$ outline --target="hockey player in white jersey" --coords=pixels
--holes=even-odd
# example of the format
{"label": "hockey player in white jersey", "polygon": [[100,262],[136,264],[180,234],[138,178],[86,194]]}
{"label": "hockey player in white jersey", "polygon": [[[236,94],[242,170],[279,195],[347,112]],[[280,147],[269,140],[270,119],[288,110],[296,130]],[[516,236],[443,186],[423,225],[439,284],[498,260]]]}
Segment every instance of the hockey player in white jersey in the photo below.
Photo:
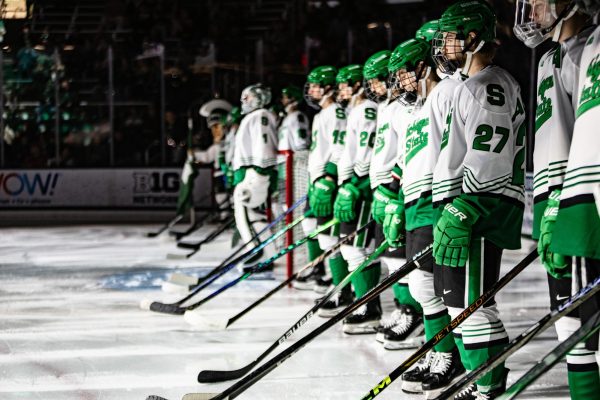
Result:
{"label": "hockey player in white jersey", "polygon": [[[456,88],[452,102],[453,108],[447,120],[447,127],[442,136],[440,156],[434,170],[432,188],[435,211],[433,255],[435,259],[434,274],[435,294],[442,297],[452,319],[498,280],[503,249],[516,249],[520,247],[520,236],[524,203],[524,173],[525,115],[518,84],[505,70],[492,64],[495,52],[495,35],[496,17],[488,2],[481,0],[469,0],[459,2],[449,7],[439,20],[440,33],[436,34],[432,53],[438,67],[445,73],[458,73],[466,79]],[[423,382],[423,390],[447,385],[464,371],[474,369],[500,351],[509,340],[493,299],[465,320],[458,331],[454,331],[456,342],[460,352],[460,361],[454,352],[451,357],[437,360],[444,366],[432,366],[438,373],[429,375],[427,384]],[[502,364],[478,379],[476,390],[461,394],[464,398],[491,399],[504,390],[508,370]]]}
{"label": "hockey player in white jersey", "polygon": [[[362,86],[363,78],[363,69],[361,65],[353,64],[340,69],[336,78],[338,89],[338,102],[349,109],[344,147],[338,165],[338,192],[334,205],[334,216],[341,221],[340,228],[342,236],[349,234],[369,221],[371,197],[370,182],[368,173],[375,136],[377,103],[367,98]],[[375,333],[375,328],[379,326],[381,311],[379,297],[358,309],[344,320],[343,331],[349,334]],[[340,251],[348,266],[346,273],[351,273],[373,250],[373,230],[369,229],[356,237],[352,244],[342,246]],[[351,284],[358,299],[378,283],[381,269],[379,262],[375,262],[360,273],[353,275]],[[370,57],[364,66],[369,69],[374,60]]]}
{"label": "hockey player in white jersey", "polygon": [[[573,289],[579,289],[578,283],[587,281],[594,276],[593,270],[599,271],[600,261],[582,258],[586,252],[577,250],[589,248],[589,243],[593,243],[593,253],[598,248],[600,237],[591,235],[572,236],[585,221],[594,222],[594,215],[580,215],[576,213],[567,217],[568,224],[563,226],[564,250],[555,253],[549,250],[551,244],[562,242],[553,238],[553,234],[561,192],[564,186],[567,192],[575,186],[566,180],[569,163],[575,173],[569,180],[573,182],[576,175],[584,173],[587,179],[593,179],[579,163],[581,159],[577,154],[571,161],[570,152],[577,110],[581,55],[594,28],[590,23],[590,16],[579,10],[575,0],[522,0],[518,2],[514,32],[528,47],[536,47],[550,37],[559,44],[541,57],[538,68],[538,80],[534,158],[534,222],[533,237],[538,240],[538,249],[542,262],[548,273],[551,309],[555,309],[572,294]],[[594,397],[600,390],[600,379],[594,351],[597,347],[597,336],[594,345],[589,347],[582,343],[566,354],[569,384],[572,399],[585,399]],[[590,317],[597,309],[598,303],[591,300],[555,324],[559,340],[563,341],[581,326],[581,318]],[[577,198],[580,193],[571,193],[570,198]],[[582,148],[588,148],[592,142],[587,142]],[[598,162],[597,151],[593,158]],[[570,203],[567,199],[561,205]],[[592,131],[597,128],[590,124]]]}
{"label": "hockey player in white jersey", "polygon": [[298,108],[303,99],[302,90],[295,86],[286,86],[281,93],[282,97],[281,101],[285,111],[285,115],[279,127],[278,132],[279,139],[278,146],[278,151],[297,151],[308,150],[310,143],[310,135],[309,137],[310,127],[308,117]]}
{"label": "hockey player in white jersey", "polygon": [[[313,120],[310,151],[308,163],[309,181],[309,210],[314,218],[306,218],[303,223],[303,231],[307,234],[316,229],[317,225],[333,218],[333,207],[337,186],[337,161],[341,152],[343,142],[345,135],[346,116],[345,112],[335,101],[335,78],[337,74],[337,69],[331,66],[322,66],[314,68],[309,74],[305,86],[304,98],[311,107],[320,110]],[[339,231],[339,224],[332,228],[331,235],[327,234],[319,235],[318,242],[308,241],[309,260],[313,260],[320,255],[323,250],[328,248],[334,244]],[[338,253],[329,257],[328,264],[330,268],[337,263],[346,263]],[[351,299],[345,300],[338,296],[334,300],[348,305]]]}
{"label": "hockey player in white jersey", "polygon": [[[383,229],[389,243],[395,244],[405,236],[407,258],[413,258],[433,241],[434,211],[432,201],[432,191],[433,171],[439,156],[441,142],[455,89],[459,84],[458,80],[448,77],[440,82],[431,57],[431,35],[427,39],[412,39],[401,44],[395,51],[390,63],[395,65],[397,82],[405,89],[401,101],[415,103],[412,118],[407,124],[401,141],[402,149],[398,160],[402,170],[402,183],[397,200],[391,200],[387,207]],[[403,390],[412,393],[426,392],[426,398],[435,398],[446,385],[446,381],[438,376],[448,365],[447,360],[458,359],[458,349],[450,335],[444,339],[413,369],[403,374]],[[430,339],[450,322],[448,311],[441,297],[434,291],[434,262],[420,264],[418,269],[409,274],[409,285],[411,294],[419,303],[423,310],[426,340]],[[407,233],[401,232],[404,226]]]}
{"label": "hockey player in white jersey", "polygon": [[[234,171],[234,209],[236,225],[241,237],[244,242],[250,241],[255,234],[253,224],[264,219],[264,215],[257,210],[267,202],[271,183],[276,176],[277,135],[269,113],[265,108],[271,100],[270,89],[260,84],[255,84],[245,88],[241,95],[241,103],[242,113],[245,115],[235,136],[235,146],[232,164]],[[261,255],[260,253],[250,261],[258,259]]]}

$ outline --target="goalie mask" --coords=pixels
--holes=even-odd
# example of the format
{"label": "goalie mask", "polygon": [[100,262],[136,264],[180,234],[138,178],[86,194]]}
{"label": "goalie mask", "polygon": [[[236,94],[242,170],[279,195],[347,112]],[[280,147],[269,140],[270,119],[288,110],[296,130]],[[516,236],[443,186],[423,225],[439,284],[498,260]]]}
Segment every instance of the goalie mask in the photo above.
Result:
{"label": "goalie mask", "polygon": [[362,87],[363,67],[357,64],[353,64],[345,67],[341,68],[336,76],[336,82],[337,88],[335,96],[336,102],[345,108],[349,105],[353,97],[358,94],[362,93]]}
{"label": "goalie mask", "polygon": [[387,82],[389,73],[388,66],[391,52],[387,50],[383,50],[376,53],[367,59],[364,66],[363,73],[365,92],[367,97],[378,104],[388,99],[389,93],[389,88]]}
{"label": "goalie mask", "polygon": [[304,98],[309,106],[318,110],[327,98],[333,95],[335,80],[337,73],[337,69],[332,66],[321,66],[313,69],[309,74],[307,78],[307,81],[304,87]]}
{"label": "goalie mask", "polygon": [[435,35],[432,45],[432,57],[439,70],[445,74],[453,74],[460,69],[468,73],[472,59],[472,55],[480,51],[486,43],[494,43],[496,38],[496,16],[490,5],[482,0],[464,0],[451,6],[444,12],[439,20],[439,30]]}
{"label": "goalie mask", "polygon": [[563,0],[516,0],[515,23],[513,30],[517,38],[530,48],[534,48],[549,38],[556,42],[560,36],[563,22],[573,16],[577,10],[578,6],[575,1]]}
{"label": "goalie mask", "polygon": [[402,93],[397,98],[403,105],[412,105],[419,99],[419,95],[423,100],[426,96],[426,81],[431,71],[431,46],[427,41],[420,39],[410,39],[402,43],[394,50],[390,58],[389,66],[391,87]]}
{"label": "goalie mask", "polygon": [[241,100],[241,104],[242,114],[248,114],[258,109],[266,107],[270,103],[271,99],[271,93],[270,88],[266,87],[259,83],[246,87],[242,92],[240,100]]}

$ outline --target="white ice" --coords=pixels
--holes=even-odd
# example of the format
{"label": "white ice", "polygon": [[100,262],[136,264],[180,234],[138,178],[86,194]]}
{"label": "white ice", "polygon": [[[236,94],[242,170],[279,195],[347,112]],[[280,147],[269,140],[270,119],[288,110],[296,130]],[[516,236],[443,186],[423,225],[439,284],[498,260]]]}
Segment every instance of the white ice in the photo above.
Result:
{"label": "white ice", "polygon": [[[143,235],[155,226],[86,226],[2,229],[0,246],[0,398],[4,400],[20,399],[69,400],[142,400],[152,393],[174,400],[188,392],[219,392],[230,386],[231,382],[209,385],[196,384],[197,373],[204,369],[237,369],[251,361],[309,309],[317,294],[287,288],[222,332],[201,332],[193,330],[181,317],[140,310],[139,303],[144,297],[167,302],[177,300],[179,296],[160,292],[161,282],[173,271],[199,274],[218,264],[229,252],[230,233],[225,234],[189,260],[166,260],[166,253],[189,251],[176,248],[174,241],[165,235],[150,240]],[[338,325],[311,343],[243,394],[242,399],[358,399],[409,355],[410,351],[385,351],[372,335],[346,336]],[[503,320],[512,338],[547,312],[547,288],[542,268],[537,262],[506,288],[498,298]],[[277,283],[273,280],[248,280],[203,306],[207,315],[229,317],[259,297]],[[509,383],[513,381],[556,344],[556,335],[552,327],[511,358],[507,366],[511,369]],[[567,399],[566,368],[563,361],[525,393],[521,398]],[[531,249],[532,242],[524,242],[524,250],[505,252],[504,269],[511,267]],[[403,394],[397,381],[381,395],[381,399],[422,398]],[[288,343],[324,322],[320,317],[313,317]],[[388,312],[393,308],[391,293],[385,293],[384,307]],[[188,240],[198,239],[215,227],[207,226]]]}

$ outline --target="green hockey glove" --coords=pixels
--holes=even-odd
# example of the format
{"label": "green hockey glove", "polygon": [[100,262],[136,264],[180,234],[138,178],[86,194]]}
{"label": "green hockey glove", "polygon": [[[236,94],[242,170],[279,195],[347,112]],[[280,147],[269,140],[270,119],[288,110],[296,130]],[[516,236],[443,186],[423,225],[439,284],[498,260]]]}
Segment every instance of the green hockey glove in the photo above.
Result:
{"label": "green hockey glove", "polygon": [[472,227],[479,217],[480,213],[466,201],[460,198],[456,198],[452,203],[446,204],[439,220],[434,228],[434,237],[433,252],[436,264],[453,267],[464,267],[468,258],[469,252],[469,247],[471,239]]}
{"label": "green hockey glove", "polygon": [[361,196],[360,190],[351,183],[346,183],[339,189],[334,205],[334,216],[342,222],[350,222],[356,220],[356,206],[357,202]]}
{"label": "green hockey glove", "polygon": [[385,217],[383,223],[383,232],[387,242],[390,246],[396,248],[405,246],[405,211],[403,199],[399,200],[390,200],[385,209]]}
{"label": "green hockey glove", "polygon": [[244,180],[246,173],[246,167],[243,167],[238,169],[233,172],[233,185],[235,186]]}
{"label": "green hockey glove", "polygon": [[538,242],[538,253],[544,267],[551,276],[558,279],[570,277],[571,273],[570,269],[563,255],[553,253],[549,249],[552,239],[554,226],[557,218],[559,208],[560,190],[555,190],[550,194],[547,205],[541,220],[540,227],[540,236]]}
{"label": "green hockey glove", "polygon": [[373,193],[372,212],[372,216],[376,223],[380,225],[383,224],[385,217],[385,208],[388,203],[392,200],[398,200],[398,194],[389,189],[382,185],[379,185]]}
{"label": "green hockey glove", "polygon": [[317,217],[326,217],[332,215],[333,209],[333,204],[336,188],[336,183],[325,178],[320,178],[314,182],[309,191],[309,204],[314,216]]}

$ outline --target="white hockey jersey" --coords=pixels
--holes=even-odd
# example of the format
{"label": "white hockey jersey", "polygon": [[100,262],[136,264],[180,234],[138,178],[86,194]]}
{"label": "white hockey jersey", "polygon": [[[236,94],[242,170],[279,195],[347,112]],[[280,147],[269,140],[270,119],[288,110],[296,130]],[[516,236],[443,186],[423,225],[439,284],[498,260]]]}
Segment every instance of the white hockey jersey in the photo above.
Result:
{"label": "white hockey jersey", "polygon": [[460,82],[453,78],[447,77],[437,84],[426,99],[423,105],[413,112],[413,117],[406,130],[403,140],[404,144],[402,172],[402,185],[406,214],[406,229],[410,231],[424,226],[433,225],[432,186],[434,169],[439,157],[442,136],[451,107],[454,91]]}
{"label": "white hockey jersey", "polygon": [[553,240],[549,250],[561,254],[600,259],[600,137],[599,133],[600,117],[600,28],[596,28],[586,41],[581,57],[577,91],[575,96],[576,104],[576,117],[560,202],[560,207],[553,235]]}
{"label": "white hockey jersey", "polygon": [[244,167],[254,166],[262,168],[268,168],[276,165],[277,147],[277,137],[271,114],[266,109],[257,109],[244,117],[236,134],[235,139],[235,145],[232,165],[234,170]]}
{"label": "white hockey jersey", "polygon": [[305,114],[298,110],[294,110],[287,114],[283,120],[278,130],[279,140],[278,148],[280,152],[289,150],[295,152],[309,149],[310,141],[309,131],[310,133],[309,120]]}
{"label": "white hockey jersey", "polygon": [[534,215],[533,238],[538,239],[541,219],[547,204],[548,196],[553,190],[562,186],[566,169],[573,128],[575,120],[576,96],[580,58],[586,41],[594,28],[591,27],[570,38],[560,45],[546,53],[540,60],[538,67],[538,81],[535,132],[535,144],[533,157],[534,167]]}
{"label": "white hockey jersey", "polygon": [[376,131],[377,103],[368,99],[364,99],[361,103],[355,104],[348,116],[344,148],[338,163],[338,185],[352,178],[354,174],[360,178],[367,176],[369,172],[372,151],[374,143]]}
{"label": "white hockey jersey", "polygon": [[393,182],[392,171],[398,160],[400,146],[398,138],[401,127],[405,125],[405,122],[411,120],[412,107],[407,107],[395,100],[391,100],[379,105],[378,109],[375,145],[371,159],[371,163],[369,172],[371,188],[375,189],[380,185]]}
{"label": "white hockey jersey", "polygon": [[518,84],[513,77],[500,67],[489,66],[457,86],[453,96],[451,116],[442,137],[440,156],[434,170],[432,191],[434,204],[441,205],[464,193],[480,206],[482,216],[474,227],[474,233],[484,236],[502,248],[519,248],[524,198],[525,124],[525,114]]}
{"label": "white hockey jersey", "polygon": [[332,174],[337,176],[336,168],[344,146],[346,134],[346,114],[344,109],[333,103],[319,112],[313,121],[312,132],[312,140],[308,163],[309,178],[311,183],[323,176],[330,170]]}

